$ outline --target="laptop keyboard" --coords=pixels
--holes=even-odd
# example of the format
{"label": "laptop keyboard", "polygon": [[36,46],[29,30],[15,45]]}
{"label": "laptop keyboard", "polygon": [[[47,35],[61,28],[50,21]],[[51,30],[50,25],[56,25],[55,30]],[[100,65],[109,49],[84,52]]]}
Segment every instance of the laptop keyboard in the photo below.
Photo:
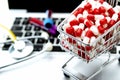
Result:
{"label": "laptop keyboard", "polygon": [[[47,32],[46,31],[37,26],[34,25],[29,23],[29,17],[16,17],[16,18],[11,29],[15,34],[16,36],[20,38],[34,36],[41,36],[43,32]],[[58,31],[57,34],[53,35],[52,35],[48,33],[49,35],[49,39],[47,40],[41,37],[39,38],[31,38],[27,40],[30,40],[34,45],[34,51],[40,51],[44,45],[45,44],[46,44],[48,40],[53,44],[53,48],[52,52],[64,52],[63,48],[62,50],[61,47],[57,44],[59,44],[59,39],[57,38],[59,33]],[[56,26],[60,24],[61,22],[62,20],[63,22],[64,18],[53,18],[54,23]],[[5,43],[3,47],[1,48],[4,50],[8,50],[11,45],[11,43]],[[43,18],[39,18],[37,19],[44,20],[44,18]],[[8,36],[7,40],[11,39],[9,37]]]}

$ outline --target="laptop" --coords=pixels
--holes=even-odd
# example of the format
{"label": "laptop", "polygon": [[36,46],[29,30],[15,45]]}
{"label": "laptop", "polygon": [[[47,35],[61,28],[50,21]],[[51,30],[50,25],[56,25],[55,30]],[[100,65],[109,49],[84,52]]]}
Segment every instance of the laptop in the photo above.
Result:
{"label": "laptop", "polygon": [[[55,26],[57,27],[65,18],[69,16],[72,11],[83,1],[81,0],[5,0],[1,0],[2,2],[2,3],[6,4],[7,8],[5,7],[9,13],[9,21],[7,16],[6,20],[5,25],[14,32],[15,35],[19,38],[31,37],[36,36],[41,36],[36,38],[32,38],[26,39],[33,43],[33,51],[31,55],[31,53],[24,57],[23,56],[21,57],[17,56],[11,57],[15,60],[8,60],[9,62],[5,61],[7,62],[1,65],[5,66],[11,64],[13,64],[17,62],[19,62],[19,60],[26,58],[33,55],[34,53],[39,52],[43,49],[43,47],[48,41],[48,40],[52,43],[53,47],[54,48],[50,51],[48,52],[56,53],[67,52],[61,48],[59,44],[59,40],[58,38],[59,32],[55,32],[57,33],[54,35],[51,34],[47,31],[36,25],[29,23],[29,19],[32,18],[34,18],[38,20],[43,21],[47,18],[47,10],[53,11],[52,12],[51,18],[53,21]],[[9,51],[10,48],[13,43],[11,42],[7,42],[3,44],[1,49],[3,50],[1,51]],[[49,35],[49,36],[47,40],[43,38],[47,35],[43,35],[42,36],[43,32]],[[8,41],[11,39],[9,38],[11,37],[7,36],[4,41]],[[5,56],[4,60],[6,58],[9,59],[6,56]],[[6,5],[2,5],[1,7],[5,6]],[[8,23],[10,24],[7,24]]]}

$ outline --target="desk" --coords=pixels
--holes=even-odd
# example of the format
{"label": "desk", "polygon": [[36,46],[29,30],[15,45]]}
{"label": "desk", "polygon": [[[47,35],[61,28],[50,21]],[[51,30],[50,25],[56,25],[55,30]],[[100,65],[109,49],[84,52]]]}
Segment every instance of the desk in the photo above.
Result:
{"label": "desk", "polygon": [[[34,58],[19,64],[6,68],[0,70],[0,80],[9,80],[7,79],[12,80],[74,80],[71,78],[66,78],[63,73],[62,68],[63,64],[71,57],[71,55],[67,53],[54,53],[54,52],[52,53],[46,52]],[[119,65],[117,59],[116,61],[108,66],[101,72],[91,79],[92,80],[120,80],[120,75],[119,77],[120,71],[120,63]]]}

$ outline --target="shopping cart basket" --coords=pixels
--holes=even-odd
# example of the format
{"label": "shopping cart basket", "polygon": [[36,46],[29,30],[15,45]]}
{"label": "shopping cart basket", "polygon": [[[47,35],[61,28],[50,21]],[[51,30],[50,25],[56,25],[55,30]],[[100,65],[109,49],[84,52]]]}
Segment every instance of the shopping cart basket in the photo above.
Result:
{"label": "shopping cart basket", "polygon": [[[71,54],[73,55],[63,66],[62,68],[65,75],[70,77],[71,76],[75,79],[77,80],[82,79],[82,80],[91,78],[93,76],[97,73],[101,71],[106,65],[112,62],[116,59],[118,59],[119,55],[113,58],[111,58],[111,53],[109,52],[113,47],[114,46],[120,42],[120,21],[118,21],[110,28],[101,35],[96,38],[96,40],[94,40],[94,42],[87,44],[85,43],[80,39],[70,34],[66,33],[64,26],[69,22],[69,18],[75,13],[75,11],[81,7],[81,5],[80,5],[74,10],[73,11],[68,18],[67,18],[59,25],[57,29],[60,33],[58,38],[60,39],[60,44],[63,49],[67,51]],[[77,68],[77,73],[75,70],[73,71],[72,68]],[[79,66],[74,66],[74,67],[72,66],[77,64],[78,65],[79,63]],[[103,58],[104,55],[107,55],[106,58]],[[69,70],[68,68],[69,65]],[[71,69],[72,71],[70,71]],[[75,59],[76,58],[78,59]],[[95,69],[92,69],[93,68]],[[84,70],[86,71],[83,71]]]}

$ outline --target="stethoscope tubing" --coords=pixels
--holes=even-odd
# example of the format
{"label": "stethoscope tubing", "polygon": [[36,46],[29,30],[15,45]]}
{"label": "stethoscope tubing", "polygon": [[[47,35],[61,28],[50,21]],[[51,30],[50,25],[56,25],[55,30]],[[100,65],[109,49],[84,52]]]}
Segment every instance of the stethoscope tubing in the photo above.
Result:
{"label": "stethoscope tubing", "polygon": [[[8,64],[4,66],[0,67],[0,70],[3,69],[7,68],[11,66],[16,65],[19,63],[21,63],[25,61],[29,60],[36,57],[37,56],[38,56],[49,50],[48,48],[50,47],[47,45],[45,45],[41,51],[37,52],[34,53],[30,55],[23,58],[18,59],[17,61],[10,64]],[[50,43],[49,41],[48,43]],[[47,44],[47,43],[46,42],[46,44]],[[51,44],[52,44],[52,43],[51,42]]]}

